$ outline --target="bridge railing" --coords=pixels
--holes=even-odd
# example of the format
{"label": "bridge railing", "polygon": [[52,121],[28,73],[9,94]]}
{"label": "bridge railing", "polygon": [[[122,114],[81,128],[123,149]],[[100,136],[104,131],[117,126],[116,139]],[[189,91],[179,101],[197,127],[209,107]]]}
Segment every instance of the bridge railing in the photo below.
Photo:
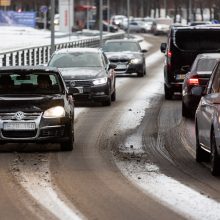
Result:
{"label": "bridge railing", "polygon": [[[50,58],[51,54],[51,47],[50,45],[46,45],[44,46],[27,48],[0,53],[0,67],[7,66],[38,65],[42,65],[48,62]],[[99,36],[95,36],[86,39],[76,40],[69,42],[57,44],[55,45],[55,49],[58,50],[64,48],[85,47],[99,47],[100,43],[100,39]],[[120,33],[116,33],[108,34],[103,36],[103,44],[106,40],[113,39],[124,38],[124,34],[125,33],[121,32]]]}

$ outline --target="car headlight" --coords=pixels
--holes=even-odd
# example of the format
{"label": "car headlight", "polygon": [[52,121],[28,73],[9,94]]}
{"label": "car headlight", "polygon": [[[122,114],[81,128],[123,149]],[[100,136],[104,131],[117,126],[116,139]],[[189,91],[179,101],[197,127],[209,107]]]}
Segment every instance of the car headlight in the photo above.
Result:
{"label": "car headlight", "polygon": [[100,78],[93,81],[94,86],[95,85],[100,85],[108,83],[107,82],[107,77],[103,77],[105,78]]}
{"label": "car headlight", "polygon": [[141,62],[141,59],[136,58],[134,59],[133,59],[129,62],[132,64],[137,64]]}
{"label": "car headlight", "polygon": [[55,106],[57,107],[53,107],[46,110],[43,115],[44,118],[55,118],[64,117],[65,115],[65,111],[63,107],[61,106]]}

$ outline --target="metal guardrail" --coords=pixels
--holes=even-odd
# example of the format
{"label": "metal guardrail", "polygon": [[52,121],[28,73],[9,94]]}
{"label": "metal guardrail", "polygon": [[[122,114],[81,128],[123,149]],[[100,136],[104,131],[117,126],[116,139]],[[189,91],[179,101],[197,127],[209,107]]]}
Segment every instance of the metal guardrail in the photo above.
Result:
{"label": "metal guardrail", "polygon": [[[46,45],[44,46],[27,48],[18,50],[1,53],[0,54],[0,67],[7,66],[39,65],[42,65],[48,62],[50,58],[51,54],[51,47],[50,45]],[[64,48],[85,47],[99,47],[100,43],[100,39],[99,36],[95,36],[90,38],[81,40],[77,40],[70,42],[58,44],[55,45],[56,50],[58,50]],[[110,39],[124,38],[125,34],[123,33],[113,33],[115,34],[111,34],[105,35],[103,37],[103,42]]]}

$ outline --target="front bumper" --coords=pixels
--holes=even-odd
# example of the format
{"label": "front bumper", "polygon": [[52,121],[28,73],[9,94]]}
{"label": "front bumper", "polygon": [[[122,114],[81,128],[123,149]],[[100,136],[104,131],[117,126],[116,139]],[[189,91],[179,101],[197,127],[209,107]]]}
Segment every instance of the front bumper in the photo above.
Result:
{"label": "front bumper", "polygon": [[73,93],[74,99],[76,102],[79,101],[95,101],[99,102],[100,101],[104,101],[108,99],[109,97],[109,88],[108,84],[104,84],[106,85],[94,86],[82,86],[78,87],[70,88],[70,91]]}
{"label": "front bumper", "polygon": [[118,75],[123,74],[127,74],[138,73],[143,72],[143,63],[133,64],[126,64],[120,65],[122,64],[115,63],[117,66],[115,70],[117,76]]}
{"label": "front bumper", "polygon": [[[18,121],[8,119],[4,120],[4,117],[1,117],[0,124],[0,142],[3,143],[23,142],[34,143],[40,142],[51,143],[55,143],[64,142],[69,140],[69,132],[71,124],[71,121],[69,117],[57,118],[53,118],[47,119],[42,117],[42,113],[40,113],[35,119]],[[35,125],[35,129],[25,129],[21,130],[13,129],[8,130],[4,128],[4,123],[20,123],[18,122],[27,123],[34,123]]]}

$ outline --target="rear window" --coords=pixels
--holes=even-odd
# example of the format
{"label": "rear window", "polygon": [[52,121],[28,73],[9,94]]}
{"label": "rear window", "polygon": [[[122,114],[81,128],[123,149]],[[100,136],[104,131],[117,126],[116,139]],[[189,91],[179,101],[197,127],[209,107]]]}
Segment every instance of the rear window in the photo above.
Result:
{"label": "rear window", "polygon": [[212,71],[215,66],[217,62],[216,59],[200,59],[198,62],[197,66],[197,70],[198,72],[206,71],[210,72],[208,71]]}
{"label": "rear window", "polygon": [[120,41],[122,42],[109,42],[104,45],[103,50],[105,52],[120,52],[129,51],[136,52],[140,52],[140,48],[138,44],[135,42],[126,42]]}
{"label": "rear window", "polygon": [[175,31],[174,32],[174,45],[181,50],[188,51],[198,51],[196,50],[205,51],[219,51],[220,49],[220,29],[218,30],[208,29],[210,30],[183,30],[179,29]]}

